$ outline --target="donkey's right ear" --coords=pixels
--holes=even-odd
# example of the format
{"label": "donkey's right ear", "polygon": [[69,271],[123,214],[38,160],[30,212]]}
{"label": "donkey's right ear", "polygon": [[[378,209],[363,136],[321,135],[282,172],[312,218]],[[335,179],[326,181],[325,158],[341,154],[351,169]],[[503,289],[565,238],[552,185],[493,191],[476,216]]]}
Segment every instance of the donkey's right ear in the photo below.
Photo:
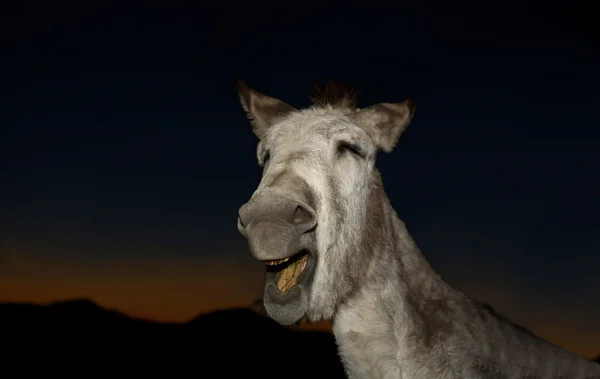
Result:
{"label": "donkey's right ear", "polygon": [[237,81],[237,89],[241,104],[252,126],[253,131],[258,138],[262,139],[270,127],[279,120],[296,109],[288,104],[278,99],[267,96],[254,90],[248,86],[242,81]]}

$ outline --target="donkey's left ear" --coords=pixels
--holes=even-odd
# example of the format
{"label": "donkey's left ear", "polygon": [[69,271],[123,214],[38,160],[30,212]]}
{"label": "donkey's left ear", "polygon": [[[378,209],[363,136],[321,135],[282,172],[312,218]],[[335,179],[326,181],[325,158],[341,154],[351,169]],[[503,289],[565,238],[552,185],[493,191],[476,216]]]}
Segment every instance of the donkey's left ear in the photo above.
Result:
{"label": "donkey's left ear", "polygon": [[389,153],[393,150],[399,138],[410,123],[416,109],[416,105],[413,101],[409,99],[399,103],[380,103],[357,111],[362,121],[374,127],[376,132],[376,141],[379,148],[384,151]]}
{"label": "donkey's left ear", "polygon": [[280,119],[289,113],[297,109],[280,100],[263,94],[251,88],[242,81],[238,81],[237,84],[238,93],[241,104],[252,126],[253,131],[258,138],[262,139],[270,127]]}

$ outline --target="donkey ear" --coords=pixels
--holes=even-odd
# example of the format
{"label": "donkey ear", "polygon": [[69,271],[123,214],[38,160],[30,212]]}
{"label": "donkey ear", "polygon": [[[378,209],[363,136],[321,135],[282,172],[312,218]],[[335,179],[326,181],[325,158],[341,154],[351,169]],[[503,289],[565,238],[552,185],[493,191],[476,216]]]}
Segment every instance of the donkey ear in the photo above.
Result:
{"label": "donkey ear", "polygon": [[392,151],[396,144],[400,136],[409,125],[415,112],[416,106],[412,100],[409,99],[399,103],[381,103],[359,110],[364,122],[375,128],[377,136],[376,139],[378,147],[388,153]]}
{"label": "donkey ear", "polygon": [[238,93],[242,107],[251,123],[254,132],[259,139],[263,138],[270,126],[289,113],[297,109],[280,100],[265,95],[254,90],[248,86],[242,81],[238,81],[237,86]]}

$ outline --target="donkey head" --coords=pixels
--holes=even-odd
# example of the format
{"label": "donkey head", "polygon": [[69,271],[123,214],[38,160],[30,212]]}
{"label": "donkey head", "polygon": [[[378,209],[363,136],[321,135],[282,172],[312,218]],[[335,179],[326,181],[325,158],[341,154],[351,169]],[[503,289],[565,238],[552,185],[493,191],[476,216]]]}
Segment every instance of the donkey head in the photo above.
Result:
{"label": "donkey head", "polygon": [[379,173],[375,165],[377,150],[390,152],[409,123],[414,113],[414,104],[409,100],[398,103],[382,103],[363,109],[355,109],[355,100],[345,92],[332,97],[336,87],[328,86],[311,108],[298,110],[282,101],[262,94],[239,82],[238,91],[242,106],[258,139],[257,152],[258,163],[263,167],[262,179],[249,201],[239,208],[238,231],[247,238],[253,257],[267,264],[267,272],[263,299],[268,315],[281,324],[292,324],[306,315],[313,321],[331,318],[338,304],[353,290],[360,286],[368,272],[375,245],[381,243],[383,219],[382,215],[384,194]]}

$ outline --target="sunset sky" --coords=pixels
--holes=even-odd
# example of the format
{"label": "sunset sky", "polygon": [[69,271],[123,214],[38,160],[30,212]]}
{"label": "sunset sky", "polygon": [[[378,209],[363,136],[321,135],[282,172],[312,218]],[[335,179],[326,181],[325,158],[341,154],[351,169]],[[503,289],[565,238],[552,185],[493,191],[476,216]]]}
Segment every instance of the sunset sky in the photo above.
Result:
{"label": "sunset sky", "polygon": [[250,258],[248,247],[236,228],[237,209],[249,198],[261,178],[254,151],[256,142],[238,102],[234,81],[244,78],[253,88],[299,107],[308,105],[312,83],[334,78],[360,89],[359,105],[413,98],[417,104],[416,117],[394,152],[378,159],[390,201],[435,269],[451,283],[549,340],[589,357],[600,353],[600,178],[598,174],[600,126],[600,56],[585,18],[577,18],[570,8],[513,7],[509,1],[488,12],[464,2],[457,5],[405,6],[396,8],[299,10],[280,16],[245,16],[251,9],[236,8],[234,14],[219,5],[185,8],[43,8],[29,9],[10,26],[16,37],[0,67],[11,75],[6,82],[9,111],[0,133],[0,301],[48,302],[82,296],[132,315],[170,321],[184,321],[209,310],[248,305],[261,294],[264,267]]}

